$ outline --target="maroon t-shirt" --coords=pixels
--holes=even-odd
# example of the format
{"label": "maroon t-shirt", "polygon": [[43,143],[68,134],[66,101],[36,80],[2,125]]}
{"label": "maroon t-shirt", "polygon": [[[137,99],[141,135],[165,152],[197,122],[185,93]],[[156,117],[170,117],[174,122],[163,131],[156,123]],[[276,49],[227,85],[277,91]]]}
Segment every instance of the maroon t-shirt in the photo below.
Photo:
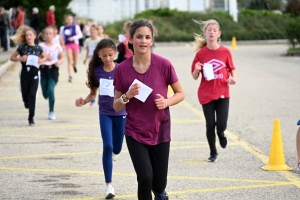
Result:
{"label": "maroon t-shirt", "polygon": [[169,60],[152,53],[151,56],[151,63],[149,68],[145,73],[141,74],[136,71],[133,66],[133,57],[131,57],[121,63],[116,70],[114,80],[115,89],[120,92],[123,93],[127,92],[133,81],[136,79],[153,89],[153,90],[145,102],[143,102],[135,98],[130,99],[130,102],[126,106],[127,117],[125,127],[125,135],[129,136],[141,143],[149,145],[154,145],[165,142],[169,142],[171,140],[170,135],[170,115],[169,108],[162,110],[158,110],[154,101],[157,97],[156,94],[160,94],[165,98],[167,98],[168,86],[178,81],[178,79],[174,68]]}

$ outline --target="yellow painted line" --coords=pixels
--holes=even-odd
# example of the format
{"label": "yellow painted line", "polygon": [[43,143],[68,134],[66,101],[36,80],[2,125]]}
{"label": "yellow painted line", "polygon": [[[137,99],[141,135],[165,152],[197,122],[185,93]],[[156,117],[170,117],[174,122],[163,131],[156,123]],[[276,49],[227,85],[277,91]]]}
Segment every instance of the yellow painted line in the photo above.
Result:
{"label": "yellow painted line", "polygon": [[[266,187],[285,186],[292,185],[292,183],[288,182],[282,182],[284,183],[265,184],[250,185],[242,186],[223,187],[215,188],[203,188],[199,189],[189,190],[176,191],[168,192],[170,200],[171,198],[172,200],[172,195],[182,195],[194,193],[201,193],[219,191],[224,191],[235,190],[246,189],[261,188]],[[137,196],[137,194],[128,194],[126,195],[117,195],[116,198],[119,199],[133,198]],[[105,197],[90,197],[86,198],[73,198],[67,200],[97,200]]]}
{"label": "yellow painted line", "polygon": [[65,153],[51,154],[47,154],[33,155],[17,156],[1,157],[0,156],[0,160],[5,160],[20,159],[35,158],[46,157],[50,157],[65,156],[82,155],[96,154],[100,154],[103,152],[74,152],[72,153]]}
{"label": "yellow painted line", "polygon": [[13,134],[0,134],[0,137],[12,137],[29,138],[40,138],[57,139],[77,139],[94,140],[101,140],[102,142],[102,138],[100,136],[98,137],[89,137],[73,136],[63,136],[59,135],[55,136],[57,135],[52,136],[46,135],[45,136],[41,135],[29,135]]}
{"label": "yellow painted line", "polygon": [[[264,155],[263,152],[262,152],[256,148],[240,138],[238,136],[227,130],[226,133],[227,137],[236,143],[240,143],[240,144],[245,150],[249,152],[256,157],[261,160],[264,164],[268,164],[268,156]],[[300,188],[300,177],[299,177],[295,175],[291,173],[293,172],[283,171],[276,171],[279,173],[283,176],[288,180],[292,182],[293,184],[299,188]],[[192,105],[185,101],[183,101],[182,104],[188,109],[201,118],[203,118],[203,112],[200,111],[196,108],[192,106]]]}
{"label": "yellow painted line", "polygon": [[[235,182],[256,183],[261,183],[280,184],[292,184],[289,182],[284,181],[260,180],[237,179],[221,178],[212,178],[204,177],[184,176],[168,176],[168,179],[174,179],[191,180],[195,180],[216,181]],[[24,171],[39,172],[60,173],[65,173],[86,174],[95,174],[102,175],[105,173],[97,171],[77,170],[50,169],[30,168],[20,168],[4,167],[0,167],[0,170],[13,171]],[[113,175],[116,176],[130,177],[134,177],[137,175],[134,173],[121,173],[113,172]]]}

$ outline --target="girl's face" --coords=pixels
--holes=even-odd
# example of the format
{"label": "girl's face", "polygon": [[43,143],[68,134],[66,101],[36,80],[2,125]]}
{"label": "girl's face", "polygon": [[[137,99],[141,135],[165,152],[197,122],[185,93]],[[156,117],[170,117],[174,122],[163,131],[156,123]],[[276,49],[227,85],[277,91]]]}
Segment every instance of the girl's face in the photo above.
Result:
{"label": "girl's face", "polygon": [[142,26],[144,27],[137,28],[133,36],[133,38],[130,37],[129,41],[133,44],[134,52],[144,53],[148,53],[146,52],[150,51],[150,47],[152,46],[153,42],[152,32],[150,28],[146,26]]}
{"label": "girl's face", "polygon": [[72,16],[68,16],[66,19],[66,24],[69,25],[73,24],[73,17]]}
{"label": "girl's face", "polygon": [[98,30],[96,28],[92,27],[91,26],[90,32],[91,30],[91,35],[92,37],[96,37],[98,34]]}
{"label": "girl's face", "polygon": [[31,30],[27,30],[25,34],[25,38],[28,44],[29,43],[34,43],[34,41],[36,37],[35,33]]}
{"label": "girl's face", "polygon": [[221,35],[221,33],[218,25],[216,24],[209,24],[206,28],[204,32],[205,38],[206,36],[207,41],[214,42],[218,40],[218,39]]}
{"label": "girl's face", "polygon": [[52,40],[54,36],[54,30],[52,28],[48,28],[46,29],[44,35],[45,33],[45,40],[48,42],[52,41]]}
{"label": "girl's face", "polygon": [[102,34],[103,32],[104,31],[102,26],[100,24],[98,30],[99,34]]}
{"label": "girl's face", "polygon": [[109,47],[105,47],[105,48],[100,49],[98,53],[98,55],[104,64],[105,65],[107,66],[113,63],[116,53],[116,52],[113,48]]}

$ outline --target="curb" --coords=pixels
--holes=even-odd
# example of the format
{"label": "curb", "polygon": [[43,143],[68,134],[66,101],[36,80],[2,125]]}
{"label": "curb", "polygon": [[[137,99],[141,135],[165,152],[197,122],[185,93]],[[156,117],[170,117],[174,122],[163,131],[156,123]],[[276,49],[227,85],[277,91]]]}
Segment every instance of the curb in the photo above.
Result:
{"label": "curb", "polygon": [[9,60],[8,61],[0,66],[0,77],[2,77],[2,75],[6,73],[9,67],[13,66],[14,64],[15,66],[15,62],[13,62]]}
{"label": "curb", "polygon": [[[288,45],[288,40],[282,39],[280,40],[238,40],[235,42],[239,45],[275,45],[279,44]],[[155,42],[155,45],[160,46],[192,46],[192,42],[194,41],[189,41],[191,42]],[[227,45],[231,45],[232,41],[221,41],[221,44]]]}

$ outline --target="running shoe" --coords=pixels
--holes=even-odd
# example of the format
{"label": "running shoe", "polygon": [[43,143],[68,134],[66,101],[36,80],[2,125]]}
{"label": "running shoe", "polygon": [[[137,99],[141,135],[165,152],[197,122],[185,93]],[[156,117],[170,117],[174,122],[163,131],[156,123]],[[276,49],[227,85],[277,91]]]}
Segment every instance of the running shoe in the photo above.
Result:
{"label": "running shoe", "polygon": [[68,81],[71,82],[72,82],[72,77],[70,75]]}
{"label": "running shoe", "polygon": [[35,124],[33,117],[32,119],[28,119],[29,123],[30,126],[34,126]]}
{"label": "running shoe", "polygon": [[73,65],[74,71],[76,73],[77,73],[77,69],[76,66]]}
{"label": "running shoe", "polygon": [[116,154],[112,153],[112,159],[113,161],[117,161],[117,159],[119,155],[120,154]]}
{"label": "running shoe", "polygon": [[159,194],[154,193],[155,195],[155,196],[154,200],[168,200],[169,199],[168,196],[167,192],[165,190],[163,193]]}
{"label": "running shoe", "polygon": [[227,146],[227,138],[225,134],[223,133],[219,135],[218,134],[220,146],[225,149]]}
{"label": "running shoe", "polygon": [[105,192],[105,198],[107,199],[111,199],[116,196],[115,195],[114,189],[112,185],[108,184],[106,187]]}
{"label": "running shoe", "polygon": [[56,118],[56,117],[53,111],[52,110],[49,114],[48,119],[53,120],[57,119]]}
{"label": "running shoe", "polygon": [[206,160],[209,162],[217,162],[217,158],[218,154],[217,153],[215,154],[211,154],[210,157]]}

